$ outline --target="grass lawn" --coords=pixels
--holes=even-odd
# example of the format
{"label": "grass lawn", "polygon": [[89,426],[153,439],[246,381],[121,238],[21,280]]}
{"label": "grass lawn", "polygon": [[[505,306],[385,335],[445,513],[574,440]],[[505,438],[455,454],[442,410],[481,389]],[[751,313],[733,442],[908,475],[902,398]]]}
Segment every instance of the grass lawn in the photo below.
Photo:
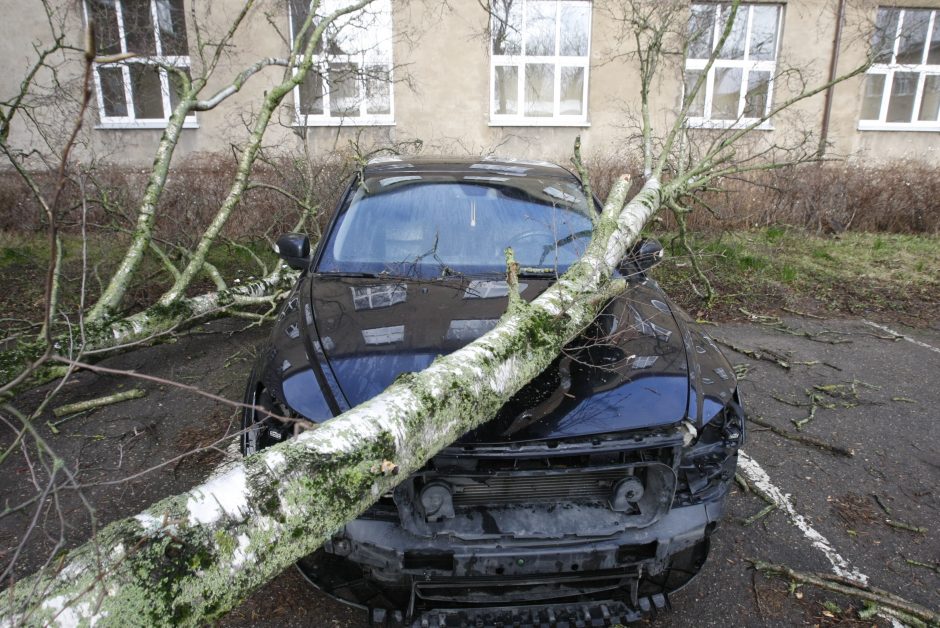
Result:
{"label": "grass lawn", "polygon": [[741,309],[758,312],[793,310],[828,316],[881,314],[895,316],[913,324],[923,324],[940,319],[940,236],[893,234],[844,233],[836,237],[826,237],[784,227],[771,227],[766,230],[697,235],[691,247],[698,252],[700,264],[717,290],[717,297],[709,307],[690,289],[695,275],[686,256],[671,251],[670,243],[674,233],[657,234],[667,248],[667,260],[653,273],[670,295],[680,300],[683,306],[706,317],[725,318],[742,316]]}

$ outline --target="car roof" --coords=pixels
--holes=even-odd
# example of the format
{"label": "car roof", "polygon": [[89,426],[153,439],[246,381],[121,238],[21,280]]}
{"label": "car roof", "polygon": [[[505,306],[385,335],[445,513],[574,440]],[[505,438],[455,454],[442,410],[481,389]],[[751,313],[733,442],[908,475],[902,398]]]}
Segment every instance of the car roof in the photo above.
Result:
{"label": "car roof", "polygon": [[563,167],[551,162],[490,156],[469,157],[427,156],[415,157],[409,156],[385,156],[374,158],[367,163],[364,172],[365,177],[386,176],[393,174],[426,174],[435,173],[459,175],[472,175],[486,173],[510,175],[516,177],[537,177],[568,178],[575,177],[570,171]]}

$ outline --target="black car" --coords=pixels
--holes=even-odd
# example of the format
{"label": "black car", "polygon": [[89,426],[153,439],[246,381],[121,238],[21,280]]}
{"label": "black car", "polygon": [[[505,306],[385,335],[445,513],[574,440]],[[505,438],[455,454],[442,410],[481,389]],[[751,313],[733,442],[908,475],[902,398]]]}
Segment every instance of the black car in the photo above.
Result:
{"label": "black car", "polygon": [[[298,565],[315,585],[342,600],[368,608],[373,622],[425,626],[494,625],[601,625],[632,621],[668,605],[668,595],[692,580],[707,558],[710,537],[721,519],[744,435],[744,419],[733,370],[712,340],[645,273],[662,252],[656,241],[642,241],[620,266],[628,286],[548,369],[507,402],[494,420],[464,435]],[[454,351],[493,328],[507,307],[504,249],[512,247],[519,266],[520,296],[529,301],[541,293],[580,256],[590,237],[596,199],[586,199],[577,176],[554,164],[486,158],[441,160],[392,158],[370,162],[348,187],[323,238],[312,253],[306,237],[291,233],[278,240],[279,255],[304,272],[287,300],[250,379],[245,401],[272,413],[321,422],[373,397],[402,373],[423,370],[436,356]],[[246,455],[290,437],[295,429],[261,411],[246,411],[242,449]]]}

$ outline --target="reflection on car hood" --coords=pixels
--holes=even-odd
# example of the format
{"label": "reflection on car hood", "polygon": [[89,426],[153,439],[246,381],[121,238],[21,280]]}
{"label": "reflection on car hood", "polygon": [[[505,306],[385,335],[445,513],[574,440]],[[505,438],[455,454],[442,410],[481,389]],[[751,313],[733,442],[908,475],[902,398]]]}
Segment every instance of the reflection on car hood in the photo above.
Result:
{"label": "reflection on car hood", "polygon": [[[595,324],[552,365],[504,406],[497,418],[464,437],[465,442],[498,442],[580,436],[672,424],[688,416],[698,421],[707,420],[729,399],[734,386],[730,368],[709,339],[676,320],[664,295],[652,280],[634,284],[606,308]],[[320,275],[302,280],[274,331],[276,362],[287,403],[317,421],[309,409],[327,407],[312,396],[298,392],[316,387],[331,389],[338,402],[332,412],[362,403],[385,389],[400,373],[421,371],[437,357],[460,348],[492,328],[506,309],[508,288],[502,280],[424,280],[333,277]],[[532,300],[550,285],[550,280],[526,279],[521,284],[523,299]],[[317,355],[316,365],[299,363],[299,344],[307,345],[306,355]],[[687,355],[695,355],[691,379]],[[721,375],[702,379],[703,363],[707,372]],[[294,362],[280,356],[294,355]]]}

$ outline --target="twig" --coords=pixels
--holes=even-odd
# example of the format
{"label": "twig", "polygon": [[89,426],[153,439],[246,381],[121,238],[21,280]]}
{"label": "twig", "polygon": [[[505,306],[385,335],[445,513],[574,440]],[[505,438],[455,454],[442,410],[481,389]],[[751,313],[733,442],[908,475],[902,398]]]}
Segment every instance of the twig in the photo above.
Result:
{"label": "twig", "polygon": [[776,316],[770,316],[753,313],[742,307],[738,307],[739,311],[746,316],[753,322],[768,326],[773,326],[782,325],[782,320]]}
{"label": "twig", "polygon": [[919,561],[913,559],[905,558],[906,563],[912,566],[925,568],[933,571],[940,574],[940,563],[927,563]]}
{"label": "twig", "polygon": [[787,578],[794,582],[806,584],[874,603],[933,626],[940,626],[940,615],[930,610],[891,593],[850,579],[829,574],[804,572],[797,571],[785,566],[754,559],[746,559],[756,569],[766,574],[775,575]]}
{"label": "twig", "polygon": [[785,307],[782,310],[790,313],[809,318],[817,319],[821,320],[825,320],[825,317],[820,316]]}
{"label": "twig", "polygon": [[268,417],[290,424],[296,423],[299,419],[281,415],[270,411],[260,406],[238,402],[207,392],[197,387],[171,380],[129,370],[113,369],[98,365],[94,365],[67,358],[63,356],[55,355],[51,359],[71,366],[77,369],[87,370],[92,372],[129,377],[174,387],[191,392],[198,395],[229,406],[241,409],[261,410]]}
{"label": "twig", "polygon": [[885,519],[886,524],[894,528],[921,534],[928,534],[928,528],[917,526],[901,521],[889,519]]}
{"label": "twig", "polygon": [[886,505],[878,495],[873,493],[872,496],[878,505],[889,517],[892,513],[891,509]]}
{"label": "twig", "polygon": [[755,359],[769,361],[779,366],[785,370],[790,370],[789,358],[773,351],[769,349],[761,348],[753,350],[744,348],[727,341],[722,340],[715,338],[716,341],[728,347],[734,351],[743,355],[746,355]]}
{"label": "twig", "polygon": [[[53,413],[56,418],[60,418],[71,415],[122,402],[128,400],[141,398],[147,395],[145,390],[137,388],[133,388],[128,390],[94,399],[63,405],[53,409]],[[57,425],[63,421],[59,421],[53,425]]]}
{"label": "twig", "polygon": [[775,434],[783,438],[806,445],[818,448],[840,456],[849,457],[854,457],[854,450],[842,446],[829,443],[808,435],[795,433],[778,427],[766,421],[759,417],[748,416],[747,418],[750,422],[768,429]]}
{"label": "twig", "polygon": [[851,340],[841,338],[829,339],[821,338],[824,334],[847,335],[840,332],[826,329],[816,333],[812,333],[804,330],[794,329],[782,323],[770,326],[771,330],[772,329],[789,335],[806,338],[812,341],[822,343],[835,345],[836,344],[848,344],[853,342]]}
{"label": "twig", "polygon": [[794,424],[798,430],[801,430],[804,426],[815,418],[816,411],[819,406],[816,402],[816,398],[815,394],[812,398],[812,404],[810,405],[810,409],[809,414],[805,417],[801,419],[790,419]]}
{"label": "twig", "polygon": [[747,527],[769,515],[772,512],[778,508],[776,503],[767,505],[757,513],[741,521],[743,526]]}

